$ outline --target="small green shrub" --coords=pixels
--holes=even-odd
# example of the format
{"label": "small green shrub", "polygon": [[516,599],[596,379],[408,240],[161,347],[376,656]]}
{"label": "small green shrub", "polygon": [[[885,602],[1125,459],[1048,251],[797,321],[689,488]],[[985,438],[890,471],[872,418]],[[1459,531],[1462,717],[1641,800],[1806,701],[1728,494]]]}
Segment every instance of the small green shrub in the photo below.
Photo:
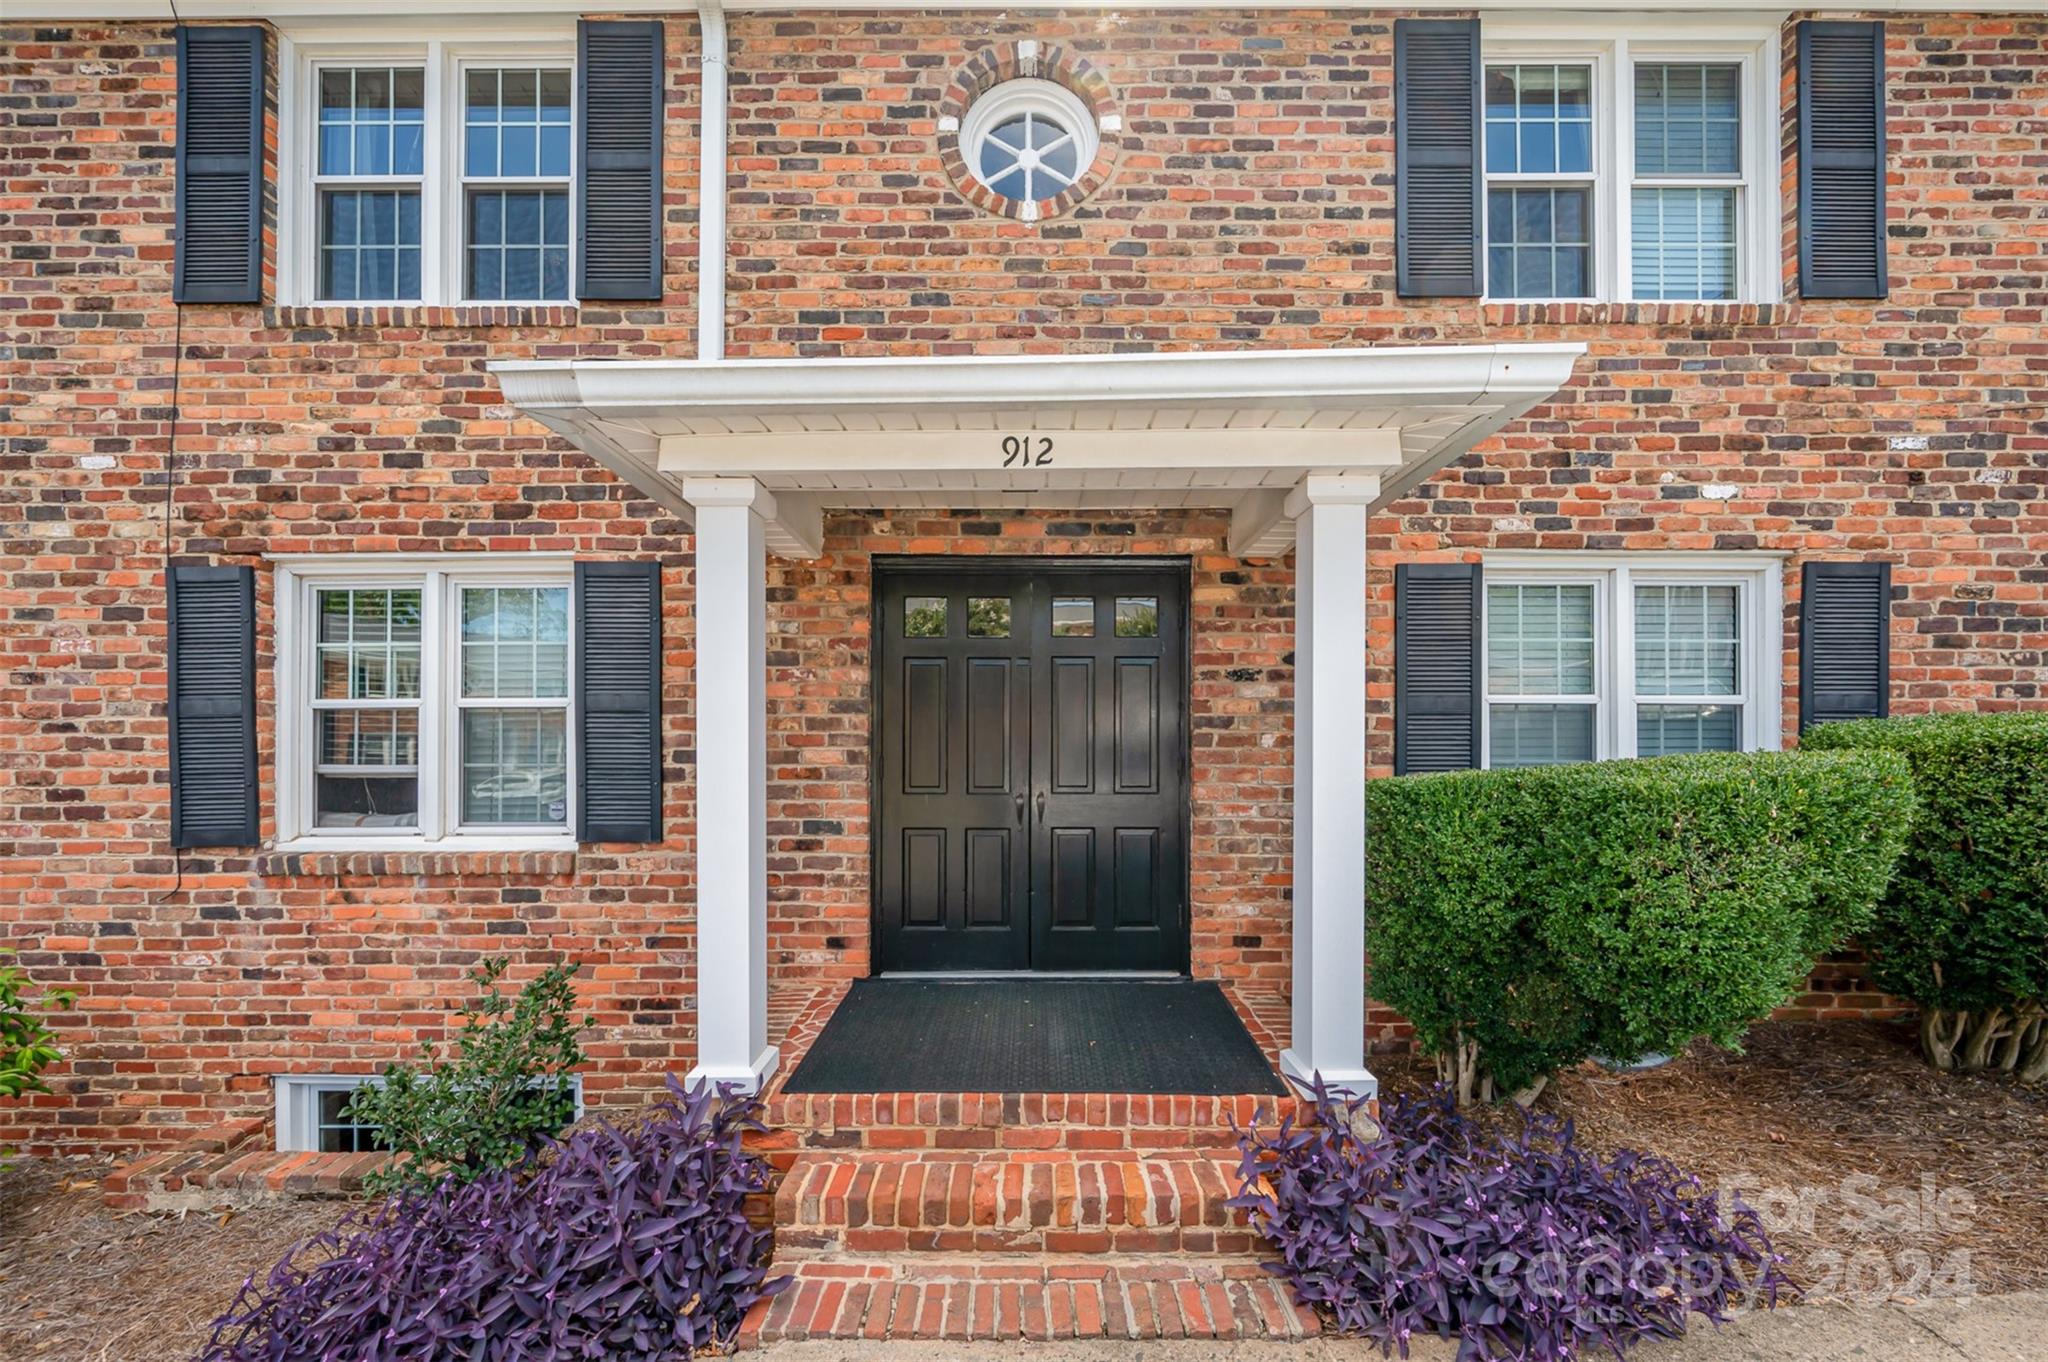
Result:
{"label": "small green shrub", "polygon": [[2034,1084],[2048,1080],[2048,713],[2034,712],[1855,721],[1821,726],[1802,739],[1807,749],[1881,751],[1901,754],[1910,763],[1918,804],[1910,838],[1890,889],[1861,939],[1872,955],[1872,980],[1888,992],[1913,1001],[1921,1010],[1923,1049],[1930,1063],[1943,1070],[2008,1072]]}
{"label": "small green shrub", "polygon": [[1697,1037],[1734,1046],[1748,1026],[1800,991],[1817,957],[1866,922],[1901,848],[1913,803],[1904,760],[1891,753],[1772,753],[1706,755],[1393,778],[1369,783],[1368,913],[1372,992],[1411,1020],[1461,1100],[1490,1097],[1497,1085],[1528,1101],[1551,1073],[1596,1054],[1626,1060],[1679,1049]]}
{"label": "small green shrub", "polygon": [[[55,1046],[56,1035],[47,1024],[48,1014],[73,1007],[75,996],[64,990],[45,990],[31,997],[31,982],[23,972],[10,965],[0,964],[0,1098],[17,1098],[30,1091],[47,1091],[40,1073],[62,1057]],[[0,949],[0,957],[10,957],[14,953]]]}
{"label": "small green shrub", "polygon": [[573,1020],[575,964],[551,966],[524,986],[516,1000],[508,1000],[498,987],[508,962],[494,958],[471,973],[482,996],[464,1006],[452,1053],[442,1059],[431,1041],[425,1044],[419,1066],[388,1065],[381,1084],[365,1084],[352,1095],[347,1110],[350,1120],[376,1127],[380,1144],[408,1156],[371,1176],[372,1191],[428,1187],[449,1176],[465,1185],[492,1170],[520,1165],[575,1117],[572,1070],[585,1061],[578,1039],[595,1019]]}

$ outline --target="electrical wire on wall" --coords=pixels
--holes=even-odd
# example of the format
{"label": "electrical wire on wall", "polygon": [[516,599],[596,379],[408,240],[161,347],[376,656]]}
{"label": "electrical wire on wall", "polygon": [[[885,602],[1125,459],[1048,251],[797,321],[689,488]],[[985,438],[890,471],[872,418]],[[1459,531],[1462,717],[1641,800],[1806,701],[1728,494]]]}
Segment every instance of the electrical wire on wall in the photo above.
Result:
{"label": "electrical wire on wall", "polygon": [[[166,445],[161,555],[163,593],[166,609],[166,636],[164,654],[167,669],[170,664],[168,621],[174,542],[173,518],[178,476],[178,435],[182,417],[183,304],[177,300],[174,284],[171,294],[175,317],[169,424]],[[183,850],[173,842],[170,849],[174,867],[174,884],[153,903],[161,904],[177,896],[183,889]],[[173,21],[182,24],[175,0],[169,0]],[[166,719],[166,759],[169,760],[168,724],[169,714],[167,700]],[[175,791],[171,789],[167,768],[166,787],[169,797],[175,798]],[[166,830],[168,840],[170,821],[167,815]]]}

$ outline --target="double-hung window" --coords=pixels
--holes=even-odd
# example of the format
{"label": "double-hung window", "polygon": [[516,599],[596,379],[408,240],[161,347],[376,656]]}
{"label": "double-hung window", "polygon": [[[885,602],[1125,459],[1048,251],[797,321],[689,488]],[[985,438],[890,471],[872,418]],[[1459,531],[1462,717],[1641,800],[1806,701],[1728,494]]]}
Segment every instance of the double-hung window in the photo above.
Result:
{"label": "double-hung window", "polygon": [[485,47],[438,41],[374,48],[307,40],[288,44],[283,212],[286,255],[279,286],[287,301],[314,303],[438,304],[569,301],[572,287],[575,78],[572,43],[532,42]]}
{"label": "double-hung window", "polygon": [[1483,82],[1486,294],[1500,300],[1770,300],[1778,295],[1776,31],[1707,20],[1612,33],[1488,21]]}
{"label": "double-hung window", "polygon": [[1507,767],[1693,752],[1777,747],[1778,743],[1780,569],[1775,561],[1714,554],[1687,562],[1684,555],[1628,555],[1628,561],[1592,556],[1529,554],[1489,558],[1485,574],[1486,758],[1488,766]]}
{"label": "double-hung window", "polygon": [[571,834],[573,598],[570,564],[519,559],[369,565],[345,559],[290,561],[282,570],[280,592],[280,698],[297,740],[280,742],[280,832],[286,840],[319,840],[333,845],[564,844]]}

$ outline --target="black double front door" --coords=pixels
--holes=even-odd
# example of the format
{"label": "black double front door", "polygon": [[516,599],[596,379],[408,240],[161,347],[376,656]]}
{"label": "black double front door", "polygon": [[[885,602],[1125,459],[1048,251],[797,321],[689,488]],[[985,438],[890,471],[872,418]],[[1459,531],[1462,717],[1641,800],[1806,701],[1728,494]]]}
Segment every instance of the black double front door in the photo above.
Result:
{"label": "black double front door", "polygon": [[1186,771],[1186,571],[1165,564],[1042,563],[979,566],[950,562],[876,566],[876,952],[883,971],[1185,971],[1188,963]]}

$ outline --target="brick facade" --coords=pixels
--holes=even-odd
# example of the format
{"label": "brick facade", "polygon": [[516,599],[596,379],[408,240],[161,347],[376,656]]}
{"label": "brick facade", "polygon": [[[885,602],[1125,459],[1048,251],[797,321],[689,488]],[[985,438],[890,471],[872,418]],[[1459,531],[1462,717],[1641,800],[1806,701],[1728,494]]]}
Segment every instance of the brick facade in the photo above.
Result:
{"label": "brick facade", "polygon": [[[527,309],[292,309],[169,304],[174,45],[167,25],[0,26],[0,325],[10,349],[1,425],[6,603],[0,622],[0,936],[39,979],[80,991],[55,1089],[0,1116],[10,1143],[29,1149],[155,1146],[266,1107],[274,1073],[371,1069],[431,1031],[479,957],[585,960],[585,998],[597,1015],[587,1101],[628,1103],[686,1064],[693,1038],[692,544],[681,522],[503,404],[484,365],[495,358],[688,358],[696,322],[697,38],[692,18],[669,17],[665,296],[659,304]],[[1576,339],[1591,346],[1572,386],[1372,524],[1372,762],[1391,763],[1392,565],[1503,548],[1750,548],[1894,562],[1894,711],[2039,705],[2048,657],[2048,18],[1889,16],[1891,296],[1882,302],[1808,303],[1794,298],[1790,78],[1786,75],[1785,303],[1558,308],[1405,301],[1393,296],[1392,21],[1386,14],[734,15],[729,349],[735,356],[996,353]],[[274,754],[269,553],[519,549],[662,560],[667,622],[665,843],[545,856],[310,857],[166,848],[163,562],[257,563],[264,779]],[[1194,972],[1286,983],[1291,566],[1232,560],[1221,512],[1094,514],[967,509],[834,514],[823,560],[770,564],[771,973],[832,977],[867,971],[868,557],[895,552],[1169,553],[1193,563]],[[1061,45],[1102,76],[1124,119],[1113,174],[1071,214],[1033,225],[991,215],[958,197],[940,157],[936,110],[965,62],[1023,37]],[[1796,727],[1797,573],[1789,572],[1785,624],[1787,731]],[[1828,1011],[1877,1004],[1834,966],[1808,1005]],[[184,411],[168,489],[169,413]]]}

